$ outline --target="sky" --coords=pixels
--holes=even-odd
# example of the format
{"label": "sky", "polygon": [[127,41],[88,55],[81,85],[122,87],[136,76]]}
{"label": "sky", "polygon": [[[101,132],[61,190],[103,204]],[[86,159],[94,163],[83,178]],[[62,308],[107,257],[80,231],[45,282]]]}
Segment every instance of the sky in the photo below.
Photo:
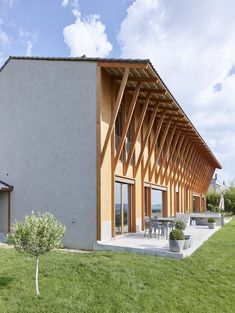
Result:
{"label": "sky", "polygon": [[140,58],[149,58],[170,90],[222,165],[224,170],[218,171],[218,178],[229,184],[235,177],[235,4],[234,0],[97,0],[0,0],[0,66],[10,55],[33,56],[80,56],[85,55],[89,57]]}

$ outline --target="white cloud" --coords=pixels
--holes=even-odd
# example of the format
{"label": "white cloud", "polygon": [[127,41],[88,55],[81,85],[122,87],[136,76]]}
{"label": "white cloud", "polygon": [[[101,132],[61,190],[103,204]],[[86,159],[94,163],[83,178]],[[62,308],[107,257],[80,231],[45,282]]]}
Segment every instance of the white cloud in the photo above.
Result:
{"label": "white cloud", "polygon": [[62,2],[62,6],[65,7],[69,4],[69,0],[63,0]]}
{"label": "white cloud", "polygon": [[1,26],[0,29],[0,49],[3,49],[7,44],[9,42],[9,38],[6,32],[1,29]]}
{"label": "white cloud", "polygon": [[106,34],[105,25],[101,21],[99,15],[91,15],[84,17],[82,17],[78,7],[77,0],[72,5],[72,12],[75,18],[74,23],[65,27],[63,31],[64,40],[70,50],[70,56],[77,56],[86,55],[92,57],[104,57],[108,56],[112,49],[112,45],[109,41]]}
{"label": "white cloud", "polygon": [[33,42],[29,40],[27,41],[26,56],[31,56],[32,54],[32,52]]}
{"label": "white cloud", "polygon": [[27,30],[20,28],[19,31],[19,37],[20,37],[23,44],[26,45],[25,55],[27,56],[31,56],[32,55],[32,51],[33,45],[37,42],[38,38],[38,32],[33,32],[35,33],[30,32]]}
{"label": "white cloud", "polygon": [[[178,1],[164,0],[136,0],[128,9],[126,18],[122,22],[118,37],[121,49],[121,57],[150,58],[163,79],[192,121],[219,158],[225,170],[220,174],[230,180],[235,177],[232,165],[235,158],[235,148],[233,144],[227,145],[235,136],[235,102],[234,97],[235,75],[228,76],[229,71],[235,63],[235,21],[234,17],[235,5],[233,0],[222,1],[218,0],[197,0],[192,1],[184,0]],[[221,84],[221,90],[215,92],[215,84]]]}

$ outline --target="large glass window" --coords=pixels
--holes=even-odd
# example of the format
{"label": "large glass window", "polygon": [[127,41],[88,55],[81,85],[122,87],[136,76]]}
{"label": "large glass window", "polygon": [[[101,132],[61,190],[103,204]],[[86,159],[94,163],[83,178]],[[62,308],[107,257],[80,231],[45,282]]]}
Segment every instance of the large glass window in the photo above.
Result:
{"label": "large glass window", "polygon": [[131,190],[131,185],[125,183],[115,182],[115,234],[121,234],[130,232],[131,220],[131,200],[130,202],[131,196],[130,194]]}
{"label": "large glass window", "polygon": [[155,189],[152,189],[151,192],[151,198],[152,216],[158,217],[162,217],[163,215],[164,202],[163,195],[163,191]]}

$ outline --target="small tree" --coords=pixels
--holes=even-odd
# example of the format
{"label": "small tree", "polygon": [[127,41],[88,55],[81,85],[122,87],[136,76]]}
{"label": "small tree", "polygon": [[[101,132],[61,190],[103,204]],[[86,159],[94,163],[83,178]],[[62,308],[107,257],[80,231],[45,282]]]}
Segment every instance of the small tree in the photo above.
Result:
{"label": "small tree", "polygon": [[13,232],[8,235],[8,242],[13,245],[17,251],[29,254],[36,257],[36,271],[35,280],[36,294],[39,295],[40,294],[38,284],[39,256],[47,253],[53,249],[62,247],[62,239],[64,235],[65,231],[65,226],[59,223],[53,215],[49,213],[39,214],[35,215],[33,211],[32,214],[25,217],[24,222],[16,222],[13,226]]}
{"label": "small tree", "polygon": [[218,211],[219,207],[220,199],[220,194],[213,189],[211,189],[207,194],[207,208],[209,211],[213,211],[214,212]]}
{"label": "small tree", "polygon": [[226,211],[229,212],[233,212],[231,213],[235,214],[235,187],[231,187],[227,189],[224,194],[225,208]]}

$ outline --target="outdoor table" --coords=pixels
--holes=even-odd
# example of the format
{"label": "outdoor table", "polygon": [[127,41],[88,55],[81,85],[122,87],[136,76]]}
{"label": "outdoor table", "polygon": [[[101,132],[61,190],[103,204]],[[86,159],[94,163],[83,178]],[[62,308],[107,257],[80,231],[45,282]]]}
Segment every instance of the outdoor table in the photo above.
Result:
{"label": "outdoor table", "polygon": [[158,217],[158,221],[161,222],[167,222],[165,223],[170,222],[175,222],[176,218],[174,217]]}
{"label": "outdoor table", "polygon": [[[168,229],[167,224],[171,222],[175,222],[176,218],[174,217],[158,217],[158,221],[162,223],[163,224],[165,224],[166,234],[166,239],[168,239]],[[164,228],[163,231],[164,233]]]}

